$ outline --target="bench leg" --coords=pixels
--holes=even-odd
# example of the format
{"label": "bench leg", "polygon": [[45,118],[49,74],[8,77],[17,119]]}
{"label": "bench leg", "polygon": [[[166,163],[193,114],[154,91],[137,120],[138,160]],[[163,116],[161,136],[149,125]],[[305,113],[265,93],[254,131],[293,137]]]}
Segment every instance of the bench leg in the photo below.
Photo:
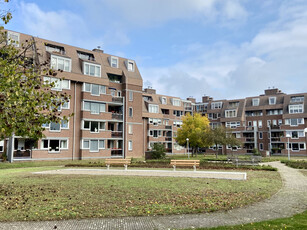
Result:
{"label": "bench leg", "polygon": [[195,172],[196,170],[196,165],[193,165],[193,168]]}
{"label": "bench leg", "polygon": [[176,171],[176,167],[177,166],[173,165],[173,171]]}
{"label": "bench leg", "polygon": [[125,171],[127,171],[127,165],[125,163],[124,168],[125,166]]}
{"label": "bench leg", "polygon": [[107,166],[107,170],[111,169],[110,168],[110,165],[109,164],[105,165]]}

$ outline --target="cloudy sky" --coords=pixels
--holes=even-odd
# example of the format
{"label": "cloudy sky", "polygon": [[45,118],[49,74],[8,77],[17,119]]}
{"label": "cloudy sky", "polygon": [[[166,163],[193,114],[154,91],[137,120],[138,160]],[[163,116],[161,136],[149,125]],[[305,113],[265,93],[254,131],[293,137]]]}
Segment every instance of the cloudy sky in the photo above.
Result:
{"label": "cloudy sky", "polygon": [[[136,60],[144,81],[144,87],[150,86],[157,89],[157,93],[183,97],[193,96],[200,101],[202,95],[208,95],[217,99],[238,98],[262,94],[264,89],[271,87],[276,87],[287,93],[307,92],[307,0],[147,0],[77,0],[27,1],[11,0],[9,7],[13,14],[13,19],[6,28],[83,48],[92,49],[100,45],[106,53],[112,54]],[[7,6],[2,3],[0,7]]]}

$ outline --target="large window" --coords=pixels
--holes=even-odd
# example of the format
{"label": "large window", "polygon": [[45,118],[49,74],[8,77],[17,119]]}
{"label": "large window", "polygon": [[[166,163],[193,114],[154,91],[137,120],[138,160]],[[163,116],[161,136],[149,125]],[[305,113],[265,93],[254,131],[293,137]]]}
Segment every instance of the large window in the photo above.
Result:
{"label": "large window", "polygon": [[173,106],[181,106],[181,102],[180,99],[172,99],[172,102]]}
{"label": "large window", "polygon": [[162,131],[160,130],[149,130],[149,136],[151,136],[155,138],[161,137],[162,135]]}
{"label": "large window", "polygon": [[237,110],[225,110],[225,117],[228,118],[236,117],[237,116],[236,111]]}
{"label": "large window", "polygon": [[304,96],[292,96],[290,102],[304,102]]}
{"label": "large window", "polygon": [[289,105],[289,113],[292,114],[299,113],[303,113],[304,111],[303,104],[299,104],[295,105]]}
{"label": "large window", "polygon": [[272,105],[276,104],[276,97],[269,97],[269,105]]}
{"label": "large window", "polygon": [[95,96],[99,96],[101,94],[106,94],[106,86],[94,84],[84,83],[83,86],[83,91],[85,92],[89,92],[93,95]]}
{"label": "large window", "polygon": [[291,139],[297,139],[301,137],[305,137],[304,131],[302,130],[293,130],[289,131],[286,131],[286,137],[291,137]]}
{"label": "large window", "polygon": [[305,150],[306,148],[305,143],[289,143],[289,146],[287,142],[287,149],[289,149],[293,151],[298,151]]}
{"label": "large window", "polygon": [[60,120],[62,121],[59,123],[52,122],[49,124],[43,124],[43,128],[44,126],[45,128],[51,130],[49,131],[59,132],[63,129],[69,129],[69,125],[68,121],[64,120]]}
{"label": "large window", "polygon": [[162,124],[162,120],[160,119],[153,118],[149,118],[149,123],[155,125],[161,125]]}
{"label": "large window", "polygon": [[252,101],[252,106],[259,106],[260,99],[258,98],[253,98]]}
{"label": "large window", "polygon": [[19,47],[20,38],[20,34],[19,33],[11,32],[13,31],[8,31],[7,34],[7,44],[11,44],[16,47]]}
{"label": "large window", "polygon": [[52,77],[46,77],[45,75],[44,80],[45,82],[51,84],[49,83],[54,83],[54,85],[52,89],[52,90],[56,90],[60,91],[64,89],[65,89],[69,90],[70,88],[70,80],[54,78]]}
{"label": "large window", "polygon": [[304,119],[302,118],[295,118],[291,119],[285,119],[285,125],[296,126],[303,124],[304,124]]}
{"label": "large window", "polygon": [[105,149],[105,140],[91,139],[83,139],[82,142],[82,149],[89,149],[91,153],[92,152],[99,152],[100,149]]}
{"label": "large window", "polygon": [[107,59],[109,59],[109,62],[110,66],[114,68],[118,68],[119,60],[118,62],[118,57],[111,56]]}
{"label": "large window", "polygon": [[233,102],[229,102],[229,107],[232,108],[237,108],[239,105],[239,101],[235,101]]}
{"label": "large window", "polygon": [[104,103],[97,102],[83,101],[83,110],[86,111],[90,111],[92,115],[93,114],[98,114],[102,112],[105,112],[106,110],[106,104]]}
{"label": "large window", "polygon": [[46,149],[50,152],[60,152],[60,150],[63,150],[68,149],[68,140],[66,139],[42,139],[41,144],[41,149]]}
{"label": "large window", "polygon": [[279,115],[283,114],[283,110],[281,109],[275,109],[271,110],[266,110],[266,114],[269,115]]}
{"label": "large window", "polygon": [[130,60],[127,60],[126,62],[126,66],[128,71],[134,72],[135,68],[135,64],[134,61]]}
{"label": "large window", "polygon": [[262,116],[263,114],[263,112],[261,111],[247,111],[245,112],[246,116]]}
{"label": "large window", "polygon": [[240,127],[240,121],[236,121],[232,122],[226,122],[226,127],[229,128],[234,129],[238,127]]}
{"label": "large window", "polygon": [[222,102],[215,102],[211,103],[211,109],[221,109],[222,107]]}
{"label": "large window", "polygon": [[149,104],[148,107],[149,113],[159,113],[159,107],[160,106],[156,105]]}
{"label": "large window", "polygon": [[84,62],[83,63],[83,73],[84,75],[88,75],[97,77],[101,77],[101,67],[100,65]]}
{"label": "large window", "polygon": [[55,70],[62,70],[67,72],[71,72],[71,59],[57,56],[51,55],[51,68]]}
{"label": "large window", "polygon": [[100,131],[105,130],[105,122],[96,121],[84,120],[83,122],[82,129],[85,130],[90,130],[91,132],[98,133]]}

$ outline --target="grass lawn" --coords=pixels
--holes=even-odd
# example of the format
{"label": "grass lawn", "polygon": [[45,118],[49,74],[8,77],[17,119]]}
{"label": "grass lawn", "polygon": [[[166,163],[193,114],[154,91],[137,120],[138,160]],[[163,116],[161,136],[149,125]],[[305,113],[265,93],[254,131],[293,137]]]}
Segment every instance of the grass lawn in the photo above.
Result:
{"label": "grass lawn", "polygon": [[275,219],[275,220],[253,223],[241,225],[231,226],[227,226],[212,228],[197,228],[197,230],[208,230],[206,229],[215,230],[229,230],[233,229],[238,230],[244,229],[245,230],[256,230],[254,229],[261,230],[272,230],[291,229],[300,230],[307,229],[307,211],[304,212],[293,216],[294,217],[287,218]]}
{"label": "grass lawn", "polygon": [[40,168],[21,168],[0,170],[0,221],[43,220],[106,217],[157,215],[187,213],[213,212],[219,210],[226,210],[246,205],[269,197],[281,188],[282,183],[278,172],[256,171],[248,171],[247,181],[236,181],[194,178],[150,177],[101,176],[71,175],[35,175],[30,172],[54,169],[58,167],[44,167]]}

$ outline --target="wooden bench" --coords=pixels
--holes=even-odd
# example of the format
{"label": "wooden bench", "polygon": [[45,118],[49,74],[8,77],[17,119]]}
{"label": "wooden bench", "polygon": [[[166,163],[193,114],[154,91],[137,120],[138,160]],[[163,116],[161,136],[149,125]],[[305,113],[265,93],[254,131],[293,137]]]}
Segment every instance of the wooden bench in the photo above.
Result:
{"label": "wooden bench", "polygon": [[198,166],[198,168],[200,164],[200,160],[171,160],[170,164],[173,166],[174,171],[176,171],[176,166],[193,166],[194,171],[196,171],[196,167]]}
{"label": "wooden bench", "polygon": [[131,164],[131,159],[106,159],[105,161],[106,167],[107,165],[107,170],[109,170],[111,164],[112,165],[124,165],[125,169],[126,170],[127,170],[127,166]]}

